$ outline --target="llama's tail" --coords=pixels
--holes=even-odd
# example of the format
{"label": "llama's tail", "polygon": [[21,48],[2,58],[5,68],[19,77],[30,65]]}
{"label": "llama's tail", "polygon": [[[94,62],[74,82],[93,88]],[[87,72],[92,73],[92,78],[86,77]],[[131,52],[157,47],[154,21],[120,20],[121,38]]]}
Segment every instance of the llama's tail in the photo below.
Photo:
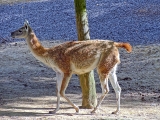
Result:
{"label": "llama's tail", "polygon": [[128,52],[130,52],[128,53],[132,52],[132,46],[128,43],[118,42],[114,42],[114,45],[117,47],[125,48],[127,51]]}

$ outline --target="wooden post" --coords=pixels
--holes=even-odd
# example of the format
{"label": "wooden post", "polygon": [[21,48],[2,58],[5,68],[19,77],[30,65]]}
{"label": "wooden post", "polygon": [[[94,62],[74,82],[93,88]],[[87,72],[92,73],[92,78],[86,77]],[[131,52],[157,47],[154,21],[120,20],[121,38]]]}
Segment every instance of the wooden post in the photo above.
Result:
{"label": "wooden post", "polygon": [[[80,83],[82,91],[82,108],[85,108],[90,109],[96,106],[97,104],[96,90],[94,77],[94,73],[92,70],[91,72],[81,75],[79,75]],[[77,28],[78,38],[79,41],[86,40],[90,40],[89,29],[88,22],[88,18],[86,8],[86,0],[74,0],[75,7],[76,19],[76,24]]]}

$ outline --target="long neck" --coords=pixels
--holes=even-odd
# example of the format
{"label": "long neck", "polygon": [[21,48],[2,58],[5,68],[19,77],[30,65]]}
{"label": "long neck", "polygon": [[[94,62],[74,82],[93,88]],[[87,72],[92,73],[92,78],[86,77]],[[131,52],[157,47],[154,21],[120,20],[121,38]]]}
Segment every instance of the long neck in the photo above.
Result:
{"label": "long neck", "polygon": [[37,57],[35,56],[40,57],[45,56],[45,55],[47,52],[47,48],[44,48],[41,44],[33,31],[31,32],[30,32],[28,36],[26,38],[27,43],[29,48],[34,56]]}

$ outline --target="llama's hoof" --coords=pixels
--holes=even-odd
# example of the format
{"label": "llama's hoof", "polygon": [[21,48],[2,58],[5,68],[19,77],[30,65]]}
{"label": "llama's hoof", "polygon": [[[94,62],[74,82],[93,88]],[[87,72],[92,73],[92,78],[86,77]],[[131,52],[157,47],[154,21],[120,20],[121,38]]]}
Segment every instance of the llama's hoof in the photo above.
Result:
{"label": "llama's hoof", "polygon": [[92,112],[91,110],[91,114],[95,114],[96,113],[95,110],[96,112],[95,108]]}
{"label": "llama's hoof", "polygon": [[54,114],[58,111],[53,110],[55,111],[49,111],[49,114]]}
{"label": "llama's hoof", "polygon": [[116,111],[112,112],[112,114],[118,114],[119,112],[120,111]]}
{"label": "llama's hoof", "polygon": [[76,107],[75,111],[76,109],[76,113],[79,113],[79,107]]}

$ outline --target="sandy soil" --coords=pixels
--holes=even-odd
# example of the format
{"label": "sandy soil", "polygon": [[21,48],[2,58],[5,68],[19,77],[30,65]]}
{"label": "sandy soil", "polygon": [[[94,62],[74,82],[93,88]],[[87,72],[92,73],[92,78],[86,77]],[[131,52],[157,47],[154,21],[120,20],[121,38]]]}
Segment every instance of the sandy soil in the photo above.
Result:
{"label": "sandy soil", "polygon": [[[73,108],[63,99],[61,99],[61,109],[57,114],[53,115],[48,114],[48,112],[56,107],[56,99],[55,72],[45,66],[34,58],[29,51],[25,42],[18,42],[14,43],[0,43],[0,110],[0,120],[22,120],[26,119],[30,120],[35,119],[41,120],[56,119],[131,119],[144,120],[142,119],[151,120],[156,120],[160,119],[160,73],[160,45],[140,46],[134,46],[133,52],[130,54],[126,53],[124,50],[120,50],[121,58],[121,64],[120,64],[117,72],[119,83],[122,89],[121,104],[121,110],[119,114],[115,115],[111,114],[116,108],[115,93],[110,85],[110,91],[108,95],[104,100],[100,108],[96,114],[90,114],[91,109],[80,109],[80,113],[76,115]],[[81,104],[81,91],[78,79],[78,77],[74,75],[71,80],[66,92],[66,93],[74,103],[80,106]],[[95,76],[97,92],[97,97],[101,96],[101,90],[99,81],[96,71]],[[0,4],[7,3],[11,4],[19,1],[24,2],[32,0],[1,0]],[[56,42],[50,41],[45,41],[42,43],[46,46],[50,46],[61,43],[61,41]]]}
{"label": "sandy soil", "polygon": [[[63,99],[61,99],[61,109],[57,114],[53,115],[48,114],[48,112],[56,107],[56,97],[55,74],[52,70],[36,60],[29,51],[25,42],[18,42],[14,43],[0,44],[0,57],[1,55],[0,64],[0,120],[6,120],[10,119],[14,120],[31,119],[97,119],[144,119],[148,120],[155,119],[160,119],[160,77],[160,45],[140,46],[133,46],[133,51],[130,55],[124,50],[120,49],[121,59],[121,64],[120,64],[117,72],[119,83],[122,89],[121,104],[121,110],[119,114],[115,115],[111,114],[116,108],[115,93],[110,85],[110,91],[108,95],[103,102],[100,108],[96,114],[90,114],[91,109],[80,109],[80,114],[75,114],[75,110]],[[73,102],[79,106],[81,105],[81,91],[77,75],[73,75],[68,87],[66,93]],[[99,81],[96,71],[95,76],[97,91],[97,97],[101,96],[101,90]],[[43,46],[52,46],[61,43],[61,41],[54,42],[52,41],[43,41]]]}

